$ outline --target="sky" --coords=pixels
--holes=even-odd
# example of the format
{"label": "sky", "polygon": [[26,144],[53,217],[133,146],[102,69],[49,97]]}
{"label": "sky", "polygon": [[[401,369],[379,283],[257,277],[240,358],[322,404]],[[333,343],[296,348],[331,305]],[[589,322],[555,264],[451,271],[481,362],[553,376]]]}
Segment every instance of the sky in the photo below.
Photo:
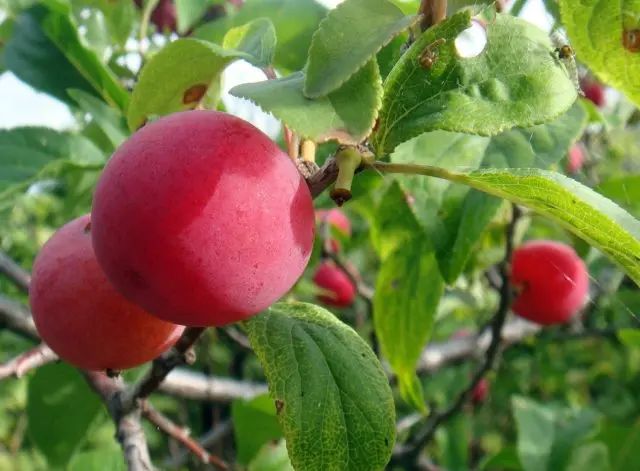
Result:
{"label": "sky", "polygon": [[[64,129],[73,125],[73,119],[68,107],[56,99],[35,90],[18,79],[11,72],[6,72],[0,76],[0,129],[6,129],[21,126],[45,126],[57,129]],[[275,137],[279,131],[279,124],[275,119],[243,100],[230,96],[228,92],[232,87],[240,83],[252,82],[264,80],[262,72],[243,61],[238,61],[226,69],[223,78],[223,92],[222,99],[229,112],[252,122],[268,134]],[[529,0],[521,15],[529,21],[546,30],[550,29],[551,21],[543,6],[542,0]],[[316,0],[330,7],[335,6],[340,0]],[[5,15],[0,10],[0,22]]]}

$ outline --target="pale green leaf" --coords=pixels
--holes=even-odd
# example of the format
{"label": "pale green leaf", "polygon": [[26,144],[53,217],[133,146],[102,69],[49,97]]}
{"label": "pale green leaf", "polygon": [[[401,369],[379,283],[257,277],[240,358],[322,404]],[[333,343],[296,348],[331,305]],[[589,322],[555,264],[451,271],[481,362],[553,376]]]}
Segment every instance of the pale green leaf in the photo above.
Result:
{"label": "pale green leaf", "polygon": [[566,471],[607,471],[611,470],[609,463],[609,453],[605,444],[600,442],[591,443],[585,444],[575,449],[571,457],[571,460],[566,468]]}
{"label": "pale green leaf", "polygon": [[634,348],[640,348],[640,330],[634,329],[620,329],[617,333],[618,338],[623,342],[626,346]]}
{"label": "pale green leaf", "polygon": [[373,127],[381,101],[382,90],[380,77],[376,61],[372,60],[338,89],[326,96],[313,100],[306,98],[303,93],[304,75],[301,71],[280,79],[256,83],[243,84],[235,87],[230,91],[232,95],[250,100],[282,121],[301,137],[311,139],[317,142],[336,140],[344,144],[357,144],[368,135]]}
{"label": "pale green leaf", "polygon": [[230,36],[225,42],[244,49],[230,49],[205,41],[188,38],[179,39],[166,46],[155,55],[151,59],[142,70],[139,80],[133,92],[128,113],[128,122],[131,130],[138,129],[151,115],[165,115],[182,110],[195,108],[206,95],[209,89],[216,86],[221,74],[226,66],[238,59],[243,59],[260,66],[264,66],[264,60],[270,57],[270,50],[275,44],[275,34],[269,20],[259,19],[251,24],[229,32]]}
{"label": "pale green leaf", "polygon": [[404,401],[419,411],[424,415],[427,415],[428,411],[424,398],[424,393],[421,380],[415,371],[405,371],[397,377],[399,390],[401,396]]}
{"label": "pale green leaf", "polygon": [[265,445],[257,456],[248,466],[248,471],[294,471],[287,453],[286,443],[284,440],[280,440],[276,445],[269,444]]}
{"label": "pale green leaf", "polygon": [[519,459],[524,471],[547,471],[547,465],[551,452],[555,435],[554,415],[551,409],[540,405],[528,399],[520,397],[513,397],[512,402],[513,412],[517,428],[517,447]]}
{"label": "pale green leaf", "polygon": [[210,0],[175,0],[175,5],[177,17],[177,27],[178,33],[182,35],[185,33],[200,20],[207,10],[207,9],[211,7],[213,2]]}
{"label": "pale green leaf", "polygon": [[120,448],[111,450],[103,448],[76,454],[69,464],[69,471],[126,471],[126,467],[123,454]]}
{"label": "pale green leaf", "polygon": [[276,410],[273,402],[267,394],[250,399],[237,399],[232,404],[231,411],[233,422],[233,428],[237,446],[237,459],[240,464],[246,465],[257,455],[265,443],[282,438],[282,431],[276,417]]}
{"label": "pale green leaf", "polygon": [[395,411],[392,394],[384,371],[370,347],[352,328],[342,323],[331,313],[317,306],[304,303],[279,303],[245,323],[251,344],[264,368],[271,396],[275,401],[290,457],[294,469],[308,471],[349,471],[382,470],[389,459],[395,440]]}
{"label": "pale green leaf", "polygon": [[408,28],[417,20],[417,15],[405,16],[401,10],[388,0],[346,0],[330,12],[318,27],[312,39],[305,76],[304,95],[314,99],[326,95],[338,88],[364,65],[388,42],[396,35]]}
{"label": "pale green leaf", "polygon": [[589,67],[601,80],[625,93],[636,105],[640,107],[640,43],[638,39],[640,35],[640,1],[636,0],[622,1],[618,0],[603,2],[585,2],[578,0],[560,0],[561,15],[570,40],[579,60]]}
{"label": "pale green leaf", "polygon": [[123,115],[113,108],[111,108],[102,101],[81,90],[72,90],[67,92],[75,101],[82,110],[90,115],[107,137],[114,149],[120,146],[120,144],[126,140],[129,135]]}
{"label": "pale green leaf", "polygon": [[[487,25],[487,45],[482,53],[473,58],[462,58],[456,53],[455,38],[470,26],[470,11],[464,10],[430,28],[411,46],[387,77],[384,86],[385,96],[379,119],[379,124],[371,139],[375,153],[380,157],[393,151],[397,145],[427,131],[442,130],[490,136],[515,127],[526,127],[550,121],[568,109],[576,99],[578,93],[565,67],[559,59],[546,33],[530,23],[508,15],[498,14],[494,22]],[[430,64],[422,65],[420,58],[423,54],[430,58]]]}
{"label": "pale green leaf", "polygon": [[274,26],[268,18],[260,18],[246,24],[229,30],[225,36],[222,44],[225,49],[241,51],[250,56],[249,62],[258,67],[268,67],[272,62],[274,57],[277,40]]}

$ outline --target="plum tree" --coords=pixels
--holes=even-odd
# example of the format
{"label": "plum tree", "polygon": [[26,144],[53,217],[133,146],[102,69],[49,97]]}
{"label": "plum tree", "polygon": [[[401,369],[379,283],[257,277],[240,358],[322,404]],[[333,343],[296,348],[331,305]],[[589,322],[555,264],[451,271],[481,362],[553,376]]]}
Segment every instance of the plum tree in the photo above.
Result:
{"label": "plum tree", "polygon": [[79,368],[91,370],[125,369],[140,365],[160,355],[175,343],[185,327],[163,321],[149,314],[120,295],[108,281],[98,264],[92,247],[90,231],[90,215],[84,215],[69,222],[57,231],[45,244],[37,255],[33,269],[29,297],[35,323],[39,333],[47,345],[63,359]]}
{"label": "plum tree", "polygon": [[312,198],[306,182],[288,156],[266,135],[246,121],[225,113],[207,110],[195,110],[171,114],[143,127],[119,147],[108,162],[97,184],[93,204],[93,240],[97,258],[107,276],[123,295],[158,317],[181,325],[198,326],[224,325],[248,318],[267,308],[290,290],[302,274],[310,258],[315,235],[315,215]]}
{"label": "plum tree", "polygon": [[317,286],[333,293],[330,295],[318,295],[317,299],[325,304],[337,307],[347,307],[351,305],[355,297],[355,287],[347,275],[331,261],[324,261],[318,267],[313,277],[313,281]]}
{"label": "plum tree", "polygon": [[567,157],[567,172],[572,173],[572,174],[578,172],[582,168],[584,161],[584,152],[579,144],[575,144],[570,147]]}
{"label": "plum tree", "polygon": [[560,242],[547,240],[535,240],[524,243],[514,250],[513,255],[510,282],[519,292],[512,306],[513,312],[530,321],[543,325],[564,324],[583,306],[588,295],[589,277],[585,264],[571,247]]}

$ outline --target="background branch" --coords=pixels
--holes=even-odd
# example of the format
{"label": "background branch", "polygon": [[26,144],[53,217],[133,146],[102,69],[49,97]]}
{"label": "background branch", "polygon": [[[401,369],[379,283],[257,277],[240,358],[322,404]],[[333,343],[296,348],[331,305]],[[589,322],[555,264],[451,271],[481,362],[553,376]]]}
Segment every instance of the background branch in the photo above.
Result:
{"label": "background branch", "polygon": [[0,250],[0,274],[5,276],[10,280],[19,288],[26,293],[28,293],[31,278],[30,274],[9,257],[6,253]]}
{"label": "background branch", "polygon": [[8,362],[0,366],[0,380],[13,376],[18,378],[22,376],[28,371],[39,367],[58,359],[58,357],[46,344],[42,343],[34,348],[24,352]]}
{"label": "background branch", "polygon": [[447,7],[447,0],[422,0],[418,10],[418,14],[422,15],[420,23],[421,30],[424,31],[433,25],[441,21],[446,17]]}

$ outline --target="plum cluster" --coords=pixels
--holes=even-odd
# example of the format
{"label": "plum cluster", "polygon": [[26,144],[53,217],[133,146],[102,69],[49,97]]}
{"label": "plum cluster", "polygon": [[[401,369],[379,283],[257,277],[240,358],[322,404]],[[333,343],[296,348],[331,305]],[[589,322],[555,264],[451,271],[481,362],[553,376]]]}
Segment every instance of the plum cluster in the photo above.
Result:
{"label": "plum cluster", "polygon": [[97,183],[91,213],[74,220],[56,232],[38,254],[34,266],[30,300],[37,328],[45,342],[63,359],[84,369],[125,369],[148,361],[174,344],[185,326],[220,326],[244,320],[264,310],[290,290],[302,274],[311,256],[315,235],[315,211],[308,186],[292,161],[270,138],[246,121],[218,111],[198,110],[172,114],[144,126],[119,147],[107,163]]}

